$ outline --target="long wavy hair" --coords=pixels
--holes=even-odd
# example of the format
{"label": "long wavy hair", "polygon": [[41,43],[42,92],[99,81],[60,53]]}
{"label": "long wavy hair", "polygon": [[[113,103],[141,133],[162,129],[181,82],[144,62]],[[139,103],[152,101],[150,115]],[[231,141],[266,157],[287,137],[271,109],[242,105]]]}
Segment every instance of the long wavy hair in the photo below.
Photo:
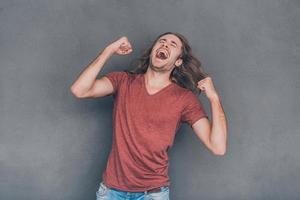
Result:
{"label": "long wavy hair", "polygon": [[190,90],[196,94],[200,94],[201,90],[197,88],[197,83],[201,80],[208,76],[208,75],[204,73],[201,62],[193,55],[192,50],[186,38],[182,35],[176,32],[165,32],[157,37],[149,48],[143,51],[141,57],[133,61],[132,64],[135,67],[131,70],[123,70],[131,74],[144,74],[149,66],[150,62],[150,56],[152,49],[159,38],[163,36],[168,34],[172,34],[176,36],[181,40],[182,44],[182,54],[177,58],[181,58],[183,61],[181,65],[177,67],[177,66],[172,70],[170,80],[178,85],[182,87]]}

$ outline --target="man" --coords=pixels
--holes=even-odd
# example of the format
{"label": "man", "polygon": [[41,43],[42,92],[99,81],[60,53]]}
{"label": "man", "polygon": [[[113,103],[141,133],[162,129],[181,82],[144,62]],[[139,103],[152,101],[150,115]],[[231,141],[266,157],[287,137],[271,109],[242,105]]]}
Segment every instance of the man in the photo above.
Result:
{"label": "man", "polygon": [[[201,64],[192,54],[191,49],[185,37],[178,33],[167,32],[158,36],[150,48],[139,58],[139,65],[132,71],[124,71],[110,72],[99,79],[95,79],[105,63],[113,54],[126,55],[133,51],[132,47],[127,38],[123,37],[107,46],[97,57],[80,75],[71,87],[72,93],[79,98],[91,98],[102,97],[112,94],[114,98],[113,123],[113,141],[106,168],[102,176],[102,180],[96,194],[98,199],[143,199],[147,200],[154,199],[169,200],[169,188],[170,182],[168,174],[169,161],[167,151],[172,147],[175,134],[179,127],[181,122],[185,122],[189,124],[197,136],[205,145],[212,152],[216,155],[224,155],[226,150],[227,127],[226,120],[219,97],[213,85],[211,77],[206,77],[202,71]],[[212,117],[212,123],[209,122],[208,117],[200,101],[193,92],[204,92],[211,103]]]}

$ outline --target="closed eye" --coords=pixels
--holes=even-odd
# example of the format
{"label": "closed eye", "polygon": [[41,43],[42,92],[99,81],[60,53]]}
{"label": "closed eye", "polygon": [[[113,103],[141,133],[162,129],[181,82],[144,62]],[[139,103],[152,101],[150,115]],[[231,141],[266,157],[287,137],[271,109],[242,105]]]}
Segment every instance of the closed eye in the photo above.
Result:
{"label": "closed eye", "polygon": [[[177,44],[176,43],[172,41],[171,44],[173,47],[177,48]],[[163,43],[166,42],[166,39],[161,39],[160,38],[159,43]]]}

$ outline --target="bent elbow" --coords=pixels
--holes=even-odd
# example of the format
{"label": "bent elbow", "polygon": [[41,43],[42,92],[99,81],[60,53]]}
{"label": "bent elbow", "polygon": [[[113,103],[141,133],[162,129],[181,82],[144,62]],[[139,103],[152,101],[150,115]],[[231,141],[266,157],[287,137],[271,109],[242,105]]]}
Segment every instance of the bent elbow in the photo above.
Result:
{"label": "bent elbow", "polygon": [[225,152],[220,152],[214,154],[217,156],[224,156],[226,152],[224,151]]}
{"label": "bent elbow", "polygon": [[220,156],[224,156],[226,152],[226,149],[222,149],[224,150],[217,150],[213,151],[214,155]]}
{"label": "bent elbow", "polygon": [[77,98],[83,98],[83,96],[78,93],[73,87],[70,87],[70,90],[73,95]]}

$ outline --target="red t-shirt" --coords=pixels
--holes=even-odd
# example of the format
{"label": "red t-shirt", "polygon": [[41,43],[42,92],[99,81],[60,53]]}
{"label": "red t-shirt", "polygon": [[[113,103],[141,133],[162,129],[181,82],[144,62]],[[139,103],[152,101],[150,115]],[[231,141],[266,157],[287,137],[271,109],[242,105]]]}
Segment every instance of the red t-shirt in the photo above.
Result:
{"label": "red t-shirt", "polygon": [[105,75],[112,83],[114,90],[113,96],[114,100],[113,119],[113,135],[112,148],[109,155],[107,165],[102,175],[103,182],[109,187],[125,191],[139,192],[166,185],[170,185],[170,180],[168,174],[169,159],[167,152],[170,147],[172,147],[175,134],[179,127],[181,122],[188,123],[191,127],[194,122],[203,117],[207,117],[205,110],[196,95],[189,90],[181,87],[174,83],[170,84],[154,94],[150,95],[146,89],[144,74],[130,74],[124,71],[115,71]]}

